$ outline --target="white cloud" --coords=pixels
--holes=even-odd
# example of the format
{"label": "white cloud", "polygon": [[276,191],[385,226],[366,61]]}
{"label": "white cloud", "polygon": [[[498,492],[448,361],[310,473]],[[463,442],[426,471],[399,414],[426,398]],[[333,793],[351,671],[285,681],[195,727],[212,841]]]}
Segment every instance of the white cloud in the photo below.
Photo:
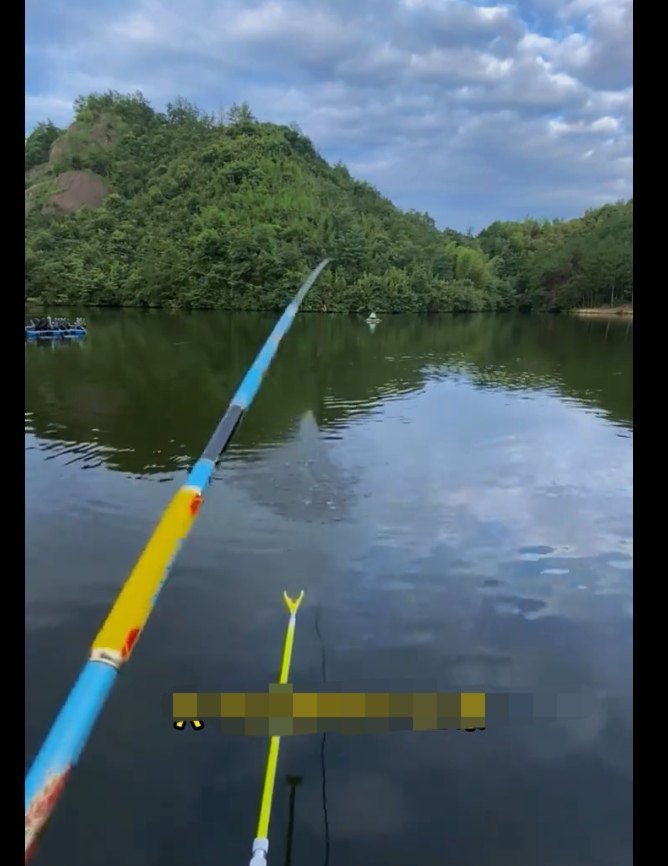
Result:
{"label": "white cloud", "polygon": [[522,218],[528,211],[539,216],[573,216],[610,198],[631,196],[632,116],[631,45],[632,28],[630,0],[537,0],[482,6],[460,0],[408,0],[393,4],[372,0],[267,0],[250,4],[239,0],[191,0],[186,8],[176,0],[127,0],[90,7],[73,0],[61,17],[45,0],[32,0],[28,8],[26,125],[50,115],[64,123],[65,103],[92,89],[142,90],[159,108],[179,94],[212,111],[246,98],[259,117],[285,123],[296,120],[328,159],[342,159],[401,206],[431,211],[441,225],[480,227],[495,218]]}

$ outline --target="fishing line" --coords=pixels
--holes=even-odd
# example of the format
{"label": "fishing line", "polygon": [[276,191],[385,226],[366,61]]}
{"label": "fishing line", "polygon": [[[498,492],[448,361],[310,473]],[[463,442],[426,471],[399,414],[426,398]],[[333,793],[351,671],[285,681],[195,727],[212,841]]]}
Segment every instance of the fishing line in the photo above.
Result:
{"label": "fishing line", "polygon": [[[330,841],[326,786],[326,767],[325,754],[327,734],[323,732],[321,743],[320,752],[322,787],[322,802],[324,826],[325,838],[325,856],[323,866],[328,866],[330,854]],[[317,605],[315,615],[315,630],[321,646],[321,674],[323,683],[326,683],[326,659],[325,648],[319,625],[319,620],[320,606]]]}

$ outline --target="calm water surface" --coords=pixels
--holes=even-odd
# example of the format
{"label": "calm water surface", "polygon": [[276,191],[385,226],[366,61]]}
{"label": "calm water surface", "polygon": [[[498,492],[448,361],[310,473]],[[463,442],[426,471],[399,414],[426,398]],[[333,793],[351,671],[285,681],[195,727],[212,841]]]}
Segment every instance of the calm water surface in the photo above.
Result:
{"label": "calm water surface", "polygon": [[[324,753],[330,864],[398,866],[626,866],[631,863],[632,707],[632,327],[628,322],[512,317],[386,318],[373,333],[361,319],[299,316],[210,490],[197,523],[40,846],[39,863],[75,866],[173,866],[248,863],[266,750],[263,740],[226,737],[212,724],[201,733],[172,731],[169,698],[172,690],[250,690],[275,679],[286,621],[281,591],[307,590],[297,625],[292,681],[319,683],[324,648],[327,679],[353,688],[392,687],[584,694],[588,703],[582,719],[518,721],[473,734],[446,732],[327,737]],[[270,315],[89,313],[90,336],[83,344],[26,346],[26,767],[86,658],[87,647],[171,495],[184,478],[274,321]],[[284,739],[271,828],[270,864],[284,864],[289,795],[286,774],[303,778],[296,792],[292,865],[326,863],[320,736]]]}

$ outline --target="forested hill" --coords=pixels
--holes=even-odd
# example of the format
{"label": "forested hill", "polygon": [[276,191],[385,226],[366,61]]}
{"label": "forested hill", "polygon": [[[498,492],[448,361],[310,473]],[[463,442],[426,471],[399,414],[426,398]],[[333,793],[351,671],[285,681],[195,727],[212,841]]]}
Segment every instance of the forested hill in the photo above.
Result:
{"label": "forested hill", "polygon": [[490,259],[496,276],[513,287],[517,304],[540,309],[556,310],[577,307],[589,308],[633,304],[633,263],[632,258],[633,200],[625,203],[611,204],[588,212],[581,218],[568,221],[538,222],[534,220],[519,222],[496,222],[480,233],[477,240],[481,248]]}
{"label": "forested hill", "polygon": [[45,303],[274,310],[283,307],[311,266],[327,255],[335,260],[307,297],[306,310],[384,312],[483,310],[521,306],[550,309],[624,301],[631,295],[631,203],[608,206],[569,223],[495,223],[476,238],[449,230],[439,231],[427,214],[400,211],[368,184],[354,179],[343,165],[330,166],[297,128],[258,122],[246,105],[232,107],[225,118],[212,118],[181,99],[168,106],[165,113],[156,113],[140,94],[129,96],[111,93],[78,98],[73,123],[65,132],[49,122],[39,124],[26,140],[26,296]]}

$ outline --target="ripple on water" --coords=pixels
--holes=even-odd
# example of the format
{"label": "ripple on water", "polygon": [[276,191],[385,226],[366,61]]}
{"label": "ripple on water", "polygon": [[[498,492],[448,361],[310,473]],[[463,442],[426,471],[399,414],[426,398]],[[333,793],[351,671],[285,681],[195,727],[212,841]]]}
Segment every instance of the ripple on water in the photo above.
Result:
{"label": "ripple on water", "polygon": [[535,545],[533,546],[525,546],[518,549],[518,557],[521,561],[530,562],[536,561],[555,552],[555,548],[550,547],[546,545]]}
{"label": "ripple on water", "polygon": [[611,567],[620,570],[632,570],[633,566],[633,561],[630,559],[626,560],[618,559],[613,560],[609,560],[607,564]]}
{"label": "ripple on water", "polygon": [[434,634],[430,631],[419,630],[402,634],[401,639],[402,646],[424,646],[433,643],[435,639]]}
{"label": "ripple on water", "polygon": [[538,599],[515,596],[497,596],[494,602],[494,607],[497,613],[515,615],[524,615],[535,614],[545,609],[548,606],[546,602]]}

